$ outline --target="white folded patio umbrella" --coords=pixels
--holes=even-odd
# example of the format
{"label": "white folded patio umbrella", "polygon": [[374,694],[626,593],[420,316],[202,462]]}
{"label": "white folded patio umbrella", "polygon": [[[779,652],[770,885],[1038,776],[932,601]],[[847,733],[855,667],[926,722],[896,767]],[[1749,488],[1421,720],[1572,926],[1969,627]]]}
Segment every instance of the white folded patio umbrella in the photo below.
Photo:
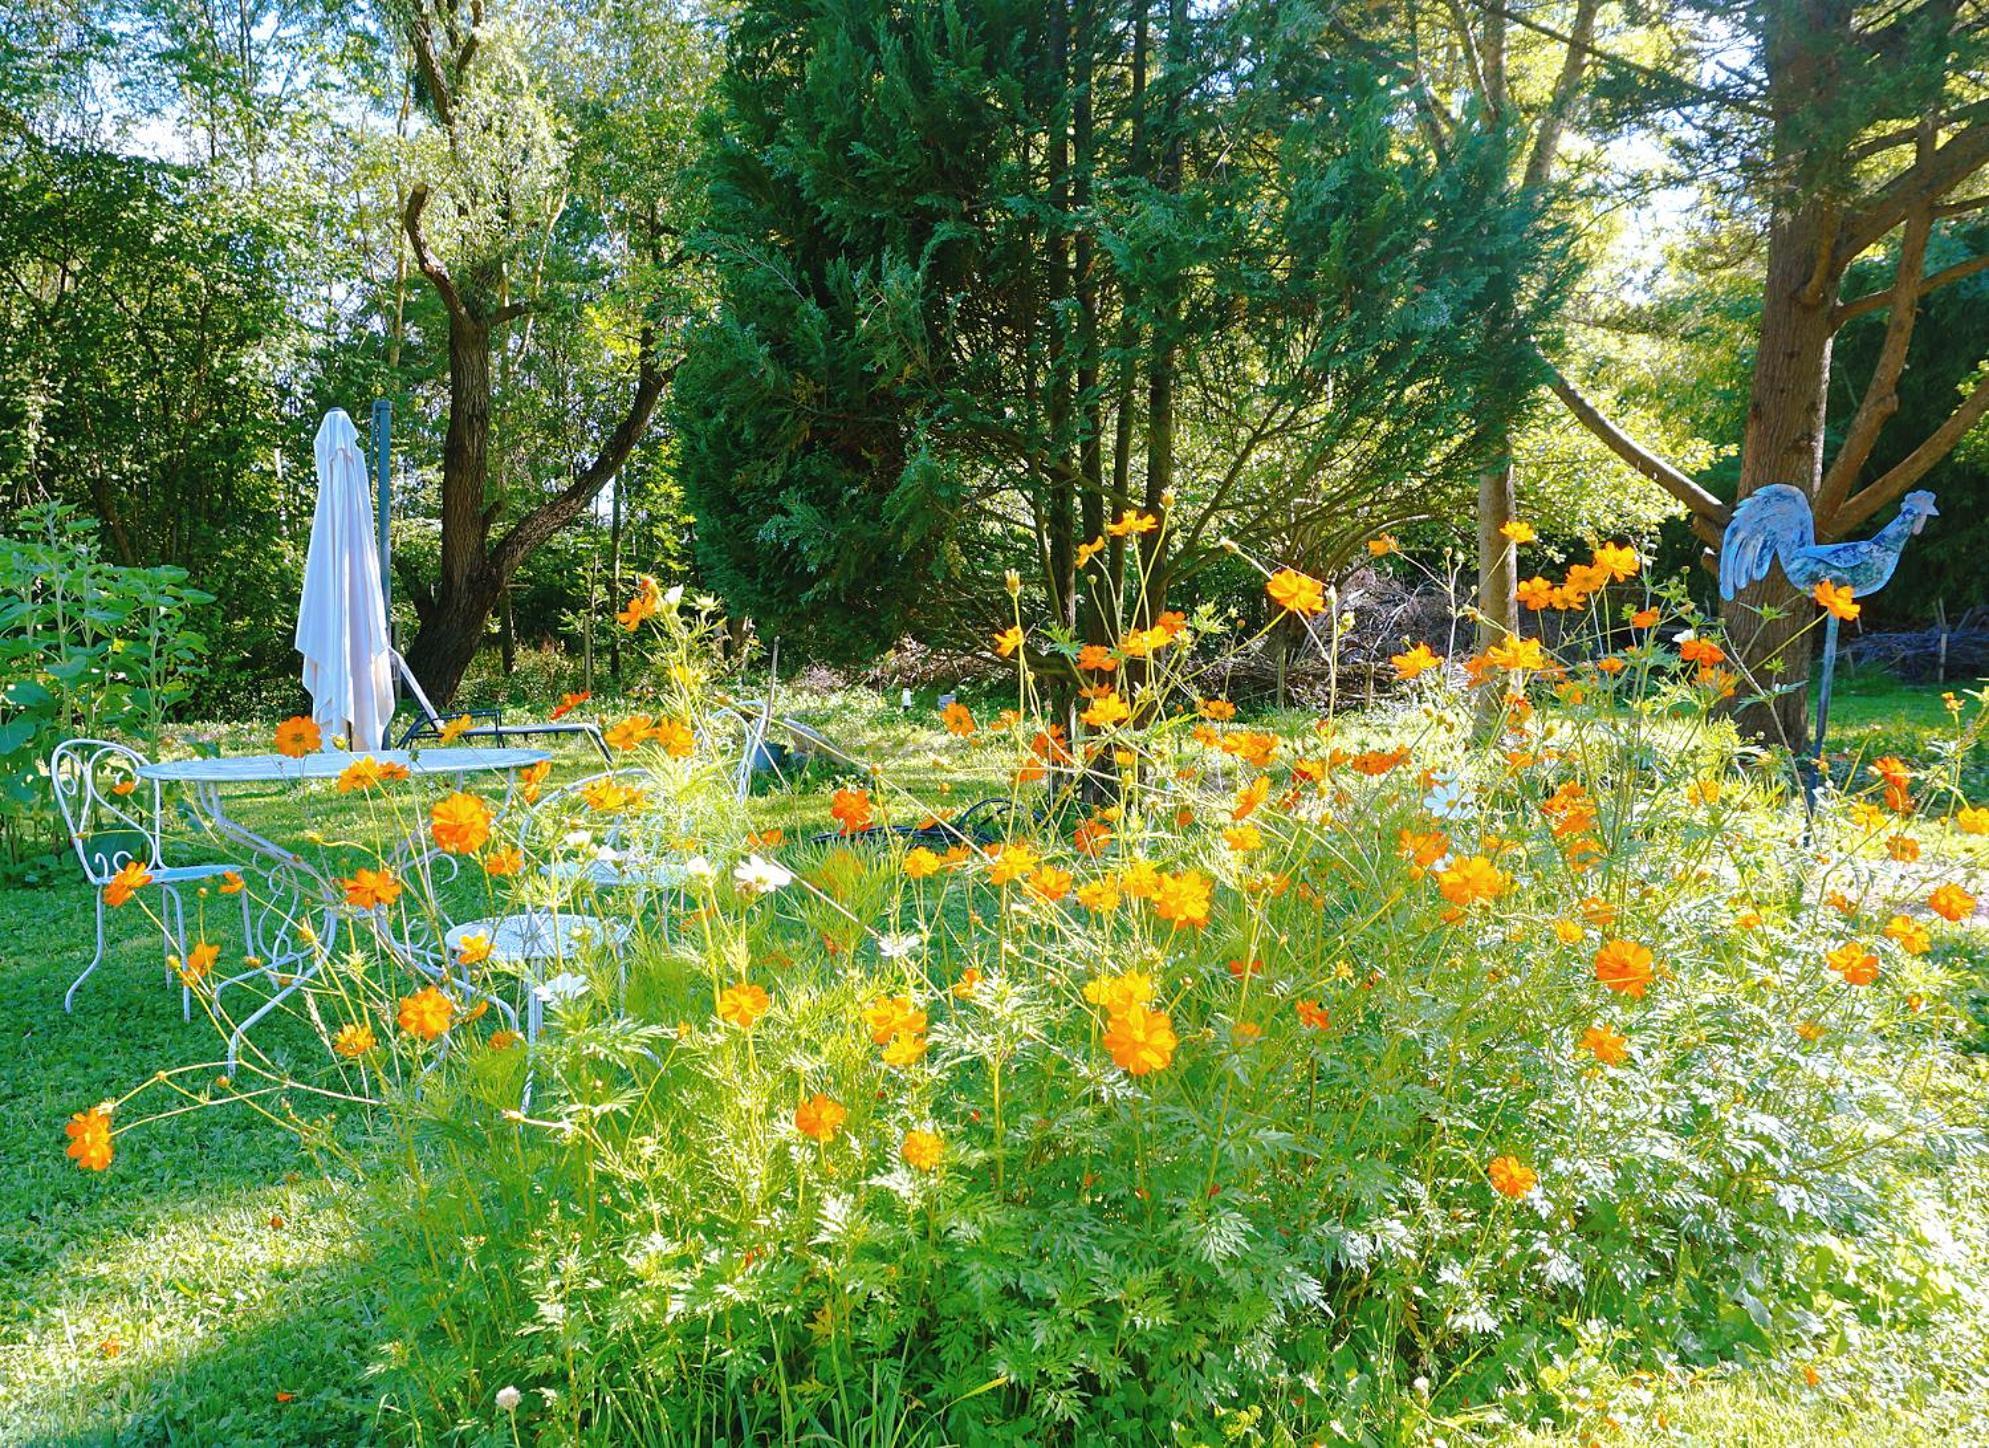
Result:
{"label": "white folded patio umbrella", "polygon": [[334,737],[350,725],[354,750],[378,750],[393,710],[392,653],[375,544],[372,498],[355,426],[343,409],[334,409],[325,416],[315,440],[319,488],[294,642],[304,657],[302,680],[313,701],[312,713],[330,749]]}

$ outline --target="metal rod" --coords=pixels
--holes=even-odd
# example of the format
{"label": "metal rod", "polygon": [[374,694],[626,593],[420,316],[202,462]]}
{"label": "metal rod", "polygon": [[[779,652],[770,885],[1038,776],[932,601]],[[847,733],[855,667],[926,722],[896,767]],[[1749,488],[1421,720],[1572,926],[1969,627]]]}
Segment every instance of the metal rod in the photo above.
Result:
{"label": "metal rod", "polygon": [[372,435],[375,452],[378,549],[382,591],[391,629],[391,546],[390,529],[392,485],[391,480],[391,403],[387,398],[375,399],[372,410]]}
{"label": "metal rod", "polygon": [[1825,739],[1828,722],[1839,630],[1839,619],[1834,613],[1827,616],[1825,624],[1824,651],[1815,726],[1814,756],[1821,770],[1825,747]]}

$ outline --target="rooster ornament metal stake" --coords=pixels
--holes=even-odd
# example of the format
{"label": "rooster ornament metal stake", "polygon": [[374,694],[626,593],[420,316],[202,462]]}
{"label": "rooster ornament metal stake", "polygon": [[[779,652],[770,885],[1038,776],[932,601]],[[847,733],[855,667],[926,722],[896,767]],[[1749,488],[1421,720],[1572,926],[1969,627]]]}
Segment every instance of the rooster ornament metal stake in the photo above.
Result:
{"label": "rooster ornament metal stake", "polygon": [[[1765,578],[1775,562],[1798,591],[1813,593],[1819,581],[1849,587],[1854,597],[1864,597],[1882,588],[1892,577],[1907,540],[1920,532],[1928,518],[1938,516],[1933,492],[1915,491],[1904,496],[1898,516],[1871,539],[1824,545],[1816,544],[1810,500],[1794,486],[1775,484],[1762,487],[1740,503],[1725,531],[1718,568],[1721,597],[1730,601],[1740,590]],[[1821,770],[1840,620],[1833,612],[1826,619],[1813,755]]]}

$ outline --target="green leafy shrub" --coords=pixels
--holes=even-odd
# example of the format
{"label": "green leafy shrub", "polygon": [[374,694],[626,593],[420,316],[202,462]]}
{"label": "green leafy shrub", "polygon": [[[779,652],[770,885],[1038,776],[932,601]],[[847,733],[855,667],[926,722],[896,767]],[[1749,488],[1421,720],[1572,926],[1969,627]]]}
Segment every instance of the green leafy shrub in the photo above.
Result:
{"label": "green leafy shrub", "polygon": [[[1666,644],[1651,623],[1594,630],[1579,664],[1511,639],[1469,664],[1489,702],[1405,651],[1412,701],[1379,720],[1282,718],[1269,730],[1180,691],[1208,616],[1127,632],[1091,697],[1073,741],[1039,708],[1037,673],[1078,645],[1022,635],[1013,712],[946,716],[955,793],[863,775],[836,792],[814,838],[775,839],[730,789],[732,737],[709,711],[719,666],[710,620],[662,598],[657,700],[610,730],[631,768],[612,783],[541,800],[516,861],[471,805],[391,780],[357,780],[388,839],[428,834],[467,869],[477,911],[557,903],[630,930],[622,956],[584,948],[563,959],[543,1035],[523,1050],[504,1012],[516,972],[484,958],[440,963],[406,944],[465,906],[416,853],[377,857],[403,886],[394,900],[359,897],[294,1015],[305,1047],[245,1063],[232,1091],[285,1101],[306,1141],[329,1151],[328,1113],[366,1105],[392,1152],[371,1266],[390,1297],[386,1371],[410,1412],[471,1442],[1390,1442],[1568,1415],[1576,1366],[1709,1365],[1952,1306],[1960,1291],[1927,1227],[1943,1166],[1978,1150],[1979,1080],[1954,1053],[1956,960],[1989,825],[1941,780],[1892,769],[1805,826],[1787,790],[1737,769],[1743,753],[1711,708],[1736,683],[1704,633]],[[669,866],[669,888],[591,891],[560,866],[597,858]],[[949,837],[940,819],[977,785],[1013,804],[988,842]],[[1303,612],[1318,596],[1283,575],[1273,599]],[[1677,598],[1637,600],[1679,623]]]}
{"label": "green leafy shrub", "polygon": [[0,538],[0,696],[0,832],[13,859],[61,839],[60,824],[46,778],[46,757],[64,738],[91,736],[143,744],[155,740],[170,711],[187,698],[206,651],[205,638],[187,624],[190,612],[213,598],[186,585],[186,571],[176,567],[125,567],[103,561],[92,525],[63,505],[46,504],[23,510],[15,534]]}

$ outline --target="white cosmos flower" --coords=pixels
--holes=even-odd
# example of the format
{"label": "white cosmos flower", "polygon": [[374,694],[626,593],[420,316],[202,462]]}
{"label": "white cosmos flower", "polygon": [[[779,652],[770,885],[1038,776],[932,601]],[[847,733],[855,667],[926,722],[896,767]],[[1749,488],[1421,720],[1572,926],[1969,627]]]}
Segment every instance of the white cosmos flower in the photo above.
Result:
{"label": "white cosmos flower", "polygon": [[664,592],[663,599],[666,606],[675,607],[680,604],[684,596],[685,590],[683,584],[673,586]]}
{"label": "white cosmos flower", "polygon": [[881,934],[878,938],[878,947],[880,955],[886,959],[900,959],[910,956],[919,948],[923,941],[922,934],[913,932],[899,935]]}
{"label": "white cosmos flower", "polygon": [[563,838],[563,843],[570,848],[584,848],[591,844],[594,836],[590,830],[582,829],[576,829],[566,833]]}
{"label": "white cosmos flower", "polygon": [[1435,786],[1422,801],[1423,808],[1433,816],[1440,819],[1460,819],[1472,813],[1472,803],[1469,791],[1455,776],[1439,775],[1435,782]]}
{"label": "white cosmos flower", "polygon": [[732,877],[740,890],[749,895],[772,893],[792,883],[794,877],[791,871],[776,862],[767,860],[755,853],[736,866]]}
{"label": "white cosmos flower", "polygon": [[700,854],[692,857],[686,861],[683,867],[684,876],[688,882],[701,887],[710,885],[715,881],[717,872],[708,858]]}
{"label": "white cosmos flower", "polygon": [[573,972],[562,972],[534,988],[534,995],[543,1003],[556,1004],[577,999],[586,993],[589,987],[588,978]]}

